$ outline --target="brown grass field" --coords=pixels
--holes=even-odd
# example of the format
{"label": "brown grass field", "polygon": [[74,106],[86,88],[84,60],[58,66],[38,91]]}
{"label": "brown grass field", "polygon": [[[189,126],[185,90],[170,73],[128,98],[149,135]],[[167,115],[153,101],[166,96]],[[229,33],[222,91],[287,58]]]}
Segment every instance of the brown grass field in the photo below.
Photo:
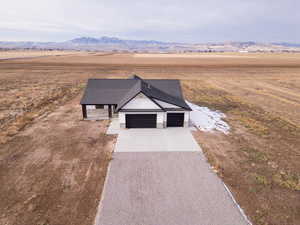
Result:
{"label": "brown grass field", "polygon": [[206,155],[208,160],[233,193],[237,201],[255,225],[300,225],[300,63],[300,54],[205,54],[171,55],[165,54],[155,55],[87,53],[0,61],[0,184],[0,224],[15,225],[19,224],[80,225],[92,225],[114,143],[116,137],[104,134],[108,122],[82,122],[79,101],[87,78],[120,77],[127,77],[132,74],[137,74],[145,78],[165,78],[180,79],[187,99],[197,104],[220,110],[227,115],[226,119],[232,128],[229,136],[216,132],[210,133],[198,131],[193,133]]}

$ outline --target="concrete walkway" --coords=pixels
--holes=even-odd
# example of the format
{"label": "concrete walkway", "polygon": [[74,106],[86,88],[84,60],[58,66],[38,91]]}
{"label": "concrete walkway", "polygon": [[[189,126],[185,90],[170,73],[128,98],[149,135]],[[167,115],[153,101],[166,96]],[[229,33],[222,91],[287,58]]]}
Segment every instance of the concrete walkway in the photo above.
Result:
{"label": "concrete walkway", "polygon": [[249,224],[243,215],[220,179],[211,170],[200,148],[195,141],[188,129],[180,128],[174,129],[138,129],[120,130],[112,161],[111,161],[96,219],[94,225],[245,225]]}
{"label": "concrete walkway", "polygon": [[119,119],[117,118],[111,118],[111,121],[109,126],[106,132],[106,134],[118,134],[120,132],[120,128]]}

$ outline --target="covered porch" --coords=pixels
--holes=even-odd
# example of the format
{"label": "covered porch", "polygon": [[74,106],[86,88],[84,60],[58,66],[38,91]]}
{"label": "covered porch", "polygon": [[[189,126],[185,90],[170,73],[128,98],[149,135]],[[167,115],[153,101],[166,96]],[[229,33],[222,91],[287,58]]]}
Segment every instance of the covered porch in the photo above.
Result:
{"label": "covered porch", "polygon": [[116,106],[117,105],[111,104],[103,104],[89,105],[86,104],[82,105],[83,118],[86,120],[100,120],[112,118],[117,116],[116,112],[115,114]]}

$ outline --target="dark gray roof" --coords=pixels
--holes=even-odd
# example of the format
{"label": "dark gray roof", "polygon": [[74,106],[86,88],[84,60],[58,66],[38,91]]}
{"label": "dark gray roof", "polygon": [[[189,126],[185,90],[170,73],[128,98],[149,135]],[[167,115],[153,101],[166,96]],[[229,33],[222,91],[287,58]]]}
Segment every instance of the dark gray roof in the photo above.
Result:
{"label": "dark gray roof", "polygon": [[164,91],[164,92],[168,94],[179,98],[183,98],[180,82],[179,80],[171,79],[146,79],[145,81],[150,84],[159,89]]}
{"label": "dark gray roof", "polygon": [[86,87],[85,92],[81,100],[81,104],[113,104],[117,105],[120,101],[128,92],[134,85],[136,82],[135,80],[125,79],[89,79]]}
{"label": "dark gray roof", "polygon": [[188,110],[191,110],[184,100],[182,94],[181,88],[179,80],[155,79],[146,79],[144,80],[139,77],[135,75],[129,79],[89,79],[85,92],[81,101],[81,104],[113,104],[117,105],[117,110],[120,110],[124,105],[141,92],[151,99],[151,100],[156,99],[172,104],[173,104]]}
{"label": "dark gray roof", "polygon": [[141,84],[140,85],[141,81],[139,80],[135,80],[136,83],[132,86],[132,88],[127,91],[127,92],[120,100],[117,107],[117,111],[128,102],[138,94],[139,94],[141,90],[140,88]]}

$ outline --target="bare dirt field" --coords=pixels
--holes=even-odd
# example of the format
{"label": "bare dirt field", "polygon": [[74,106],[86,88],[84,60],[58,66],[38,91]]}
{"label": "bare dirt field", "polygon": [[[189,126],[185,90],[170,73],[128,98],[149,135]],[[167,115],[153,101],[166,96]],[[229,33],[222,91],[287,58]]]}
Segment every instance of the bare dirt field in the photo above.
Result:
{"label": "bare dirt field", "polygon": [[79,96],[51,113],[36,119],[32,125],[15,136],[13,140],[1,146],[0,157],[0,224],[24,225],[35,224],[59,224],[63,225],[70,224],[93,224],[105,177],[107,166],[110,160],[116,137],[105,135],[108,121],[92,123],[81,119],[81,108],[78,104]]}
{"label": "bare dirt field", "polygon": [[173,54],[165,53],[166,54],[158,53],[157,54],[151,53],[153,54],[147,53],[148,54],[137,53],[139,54],[134,54],[133,57],[140,58],[241,58],[239,57],[248,58],[255,58],[255,56],[243,55],[225,54],[212,54],[206,53],[208,54],[190,53],[181,54],[179,53],[171,53]]}
{"label": "bare dirt field", "polygon": [[64,55],[79,54],[79,52],[77,51],[63,51],[55,50],[51,51],[41,50],[32,50],[28,51],[20,50],[8,50],[10,51],[0,49],[0,60],[26,58],[42,57],[49,56],[59,56]]}
{"label": "bare dirt field", "polygon": [[[117,54],[81,53],[83,54],[0,61],[0,136],[2,144],[0,150],[0,178],[2,185],[0,195],[0,222],[8,224],[21,224],[14,220],[12,215],[18,215],[17,220],[43,221],[47,224],[90,224],[100,195],[102,181],[94,181],[105,174],[107,163],[93,164],[94,169],[88,182],[100,182],[90,186],[87,193],[84,183],[87,167],[73,159],[85,160],[88,156],[88,162],[102,159],[107,162],[103,154],[110,151],[114,138],[103,134],[105,123],[93,123],[80,120],[81,114],[78,104],[85,83],[88,78],[119,77],[127,77],[134,73],[146,78],[167,78],[180,79],[187,99],[197,104],[220,110],[227,115],[227,121],[232,128],[230,134],[194,132],[195,136],[215,170],[232,191],[236,199],[254,224],[269,225],[293,225],[300,224],[300,110],[300,54],[220,54],[224,57],[200,54],[196,57],[138,57],[133,54]],[[72,171],[75,181],[65,181],[63,174]],[[82,201],[95,197],[84,203],[91,211],[80,208]],[[58,181],[66,182],[72,190],[64,189]],[[91,145],[95,154],[86,154]],[[67,155],[75,148],[73,158]],[[90,218],[85,221],[81,212]],[[39,156],[44,163],[36,163]],[[49,166],[58,162],[57,167]],[[80,205],[74,208],[69,205]],[[66,159],[66,163],[62,162],[62,158]],[[93,137],[91,142],[88,136]],[[56,202],[52,199],[61,199]]]}

